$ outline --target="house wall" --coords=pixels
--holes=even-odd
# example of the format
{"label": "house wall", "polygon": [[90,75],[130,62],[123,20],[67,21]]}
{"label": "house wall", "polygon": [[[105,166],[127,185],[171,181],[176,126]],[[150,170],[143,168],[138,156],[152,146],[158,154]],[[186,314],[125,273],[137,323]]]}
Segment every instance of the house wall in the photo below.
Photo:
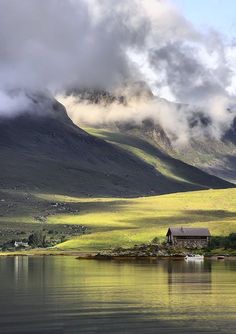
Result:
{"label": "house wall", "polygon": [[182,248],[189,248],[194,249],[194,248],[198,249],[199,248],[203,248],[207,247],[209,242],[209,238],[208,237],[200,239],[188,238],[182,239],[174,237],[173,238],[173,245]]}

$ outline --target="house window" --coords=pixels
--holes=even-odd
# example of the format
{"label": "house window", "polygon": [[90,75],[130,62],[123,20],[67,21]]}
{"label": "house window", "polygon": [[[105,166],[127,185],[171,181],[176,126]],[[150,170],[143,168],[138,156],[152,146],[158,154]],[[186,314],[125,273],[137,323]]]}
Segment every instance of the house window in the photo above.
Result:
{"label": "house window", "polygon": [[179,240],[187,240],[185,239],[190,240],[197,240],[195,239],[200,240],[205,240],[208,238],[204,236],[195,236],[197,237],[189,236],[177,236],[176,239]]}

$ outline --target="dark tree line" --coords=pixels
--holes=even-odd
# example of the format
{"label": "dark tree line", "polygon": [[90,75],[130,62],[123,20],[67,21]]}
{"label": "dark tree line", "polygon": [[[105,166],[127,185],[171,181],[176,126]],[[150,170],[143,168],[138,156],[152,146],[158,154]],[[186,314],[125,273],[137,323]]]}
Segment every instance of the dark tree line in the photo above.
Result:
{"label": "dark tree line", "polygon": [[236,233],[232,233],[227,236],[215,236],[211,238],[210,247],[212,249],[217,248],[232,249],[236,249]]}

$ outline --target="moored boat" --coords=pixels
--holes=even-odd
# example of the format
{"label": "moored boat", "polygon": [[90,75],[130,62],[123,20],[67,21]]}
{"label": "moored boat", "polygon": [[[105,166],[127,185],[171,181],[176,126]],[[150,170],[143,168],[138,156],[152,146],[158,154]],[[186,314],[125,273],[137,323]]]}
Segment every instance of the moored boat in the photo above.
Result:
{"label": "moored boat", "polygon": [[204,260],[204,256],[203,255],[195,254],[189,254],[185,256],[185,260],[190,261],[200,260]]}

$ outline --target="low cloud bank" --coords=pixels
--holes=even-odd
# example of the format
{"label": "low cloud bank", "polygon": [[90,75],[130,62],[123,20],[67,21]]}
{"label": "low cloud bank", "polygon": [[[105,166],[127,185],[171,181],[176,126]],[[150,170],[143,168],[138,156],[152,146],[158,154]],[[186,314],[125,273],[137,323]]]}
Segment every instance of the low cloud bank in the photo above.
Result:
{"label": "low cloud bank", "polygon": [[65,96],[59,95],[58,99],[66,108],[71,119],[77,124],[82,126],[101,127],[112,127],[124,124],[141,127],[147,120],[152,122],[154,126],[161,127],[169,137],[173,145],[186,145],[191,138],[199,139],[214,138],[220,140],[222,136],[232,123],[236,115],[235,109],[229,109],[229,99],[220,97],[216,97],[207,105],[200,107],[183,104],[179,104],[155,97],[149,98],[142,97],[127,99],[125,104],[121,103],[118,99],[110,103],[103,102],[93,103],[89,100],[83,100],[75,95]]}

